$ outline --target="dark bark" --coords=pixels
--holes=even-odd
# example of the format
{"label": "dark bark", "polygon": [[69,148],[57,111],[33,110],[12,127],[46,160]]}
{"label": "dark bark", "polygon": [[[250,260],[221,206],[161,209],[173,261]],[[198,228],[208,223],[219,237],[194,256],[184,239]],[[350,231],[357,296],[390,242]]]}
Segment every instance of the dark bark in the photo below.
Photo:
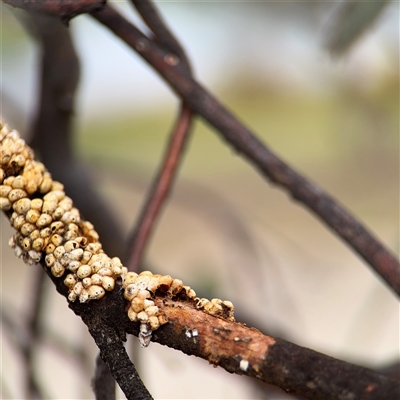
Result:
{"label": "dark bark", "polygon": [[[194,355],[203,359],[232,373],[249,376],[279,387],[286,392],[313,400],[326,399],[362,399],[379,400],[396,399],[400,393],[400,382],[369,369],[342,361],[278,338],[271,337],[237,322],[231,322],[210,315],[196,309],[193,303],[180,300],[174,300],[158,297],[156,303],[166,315],[169,322],[152,333],[152,341],[168,346],[189,355]],[[122,345],[126,338],[126,334],[139,335],[139,324],[130,321],[125,310],[126,304],[119,286],[114,291],[109,293],[102,299],[85,304],[77,303],[69,303],[69,307],[84,321],[99,348],[103,359],[109,367],[114,377],[126,395],[131,396],[132,392],[131,381],[136,378],[130,367],[130,362]],[[62,281],[51,277],[60,293],[66,296],[67,290]]]}
{"label": "dark bark", "polygon": [[62,20],[66,25],[70,19],[80,14],[95,11],[101,9],[105,4],[107,0],[2,0],[7,4],[11,5],[13,7],[23,9],[29,12],[46,14]]}

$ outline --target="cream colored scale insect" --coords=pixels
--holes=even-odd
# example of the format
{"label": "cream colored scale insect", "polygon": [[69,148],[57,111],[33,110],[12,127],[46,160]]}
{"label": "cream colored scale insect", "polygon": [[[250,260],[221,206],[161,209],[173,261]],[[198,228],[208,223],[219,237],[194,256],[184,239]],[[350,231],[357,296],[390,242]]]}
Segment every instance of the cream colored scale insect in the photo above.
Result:
{"label": "cream colored scale insect", "polygon": [[156,330],[159,326],[168,322],[166,318],[152,300],[158,289],[162,292],[164,296],[173,297],[179,293],[183,292],[186,298],[194,301],[195,307],[215,316],[219,316],[234,322],[234,308],[231,302],[218,299],[207,300],[196,297],[195,291],[188,286],[184,286],[181,280],[172,278],[168,275],[163,276],[158,274],[153,274],[149,271],[144,271],[139,274],[133,272],[129,272],[125,275],[123,284],[124,292],[124,296],[131,304],[128,312],[128,316],[131,321],[137,321],[141,322],[139,339],[142,346],[147,346],[150,339],[150,335],[149,330]]}
{"label": "cream colored scale insect", "polygon": [[[66,196],[63,185],[53,180],[43,164],[35,160],[33,153],[16,131],[12,131],[4,123],[0,122],[0,151],[0,208],[11,213],[10,221],[16,231],[9,243],[14,249],[17,256],[29,264],[35,264],[43,258],[54,277],[65,277],[64,281],[69,290],[69,300],[74,301],[78,299],[82,302],[102,298],[106,291],[114,290],[115,280],[127,272],[118,258],[110,258],[103,252],[99,237],[92,224],[81,219],[79,211],[73,207],[72,199]],[[101,264],[101,271],[96,270],[95,261]],[[97,273],[95,280],[90,278]]]}
{"label": "cream colored scale insect", "polygon": [[118,257],[111,258],[105,254],[99,241],[99,236],[90,222],[81,220],[79,211],[73,207],[73,201],[65,194],[63,184],[53,180],[43,164],[35,160],[33,152],[15,130],[11,130],[0,118],[0,209],[9,214],[11,224],[17,232],[10,239],[9,244],[14,250],[17,257],[22,259],[28,264],[36,264],[44,258],[45,264],[56,278],[62,278],[69,291],[68,300],[72,302],[76,301],[85,302],[102,298],[106,292],[114,290],[116,279],[121,278],[123,282],[124,296],[130,303],[128,314],[129,320],[141,323],[139,337],[142,346],[148,346],[151,336],[151,332],[169,321],[153,302],[157,289],[171,298],[183,291],[187,299],[192,300],[197,308],[212,315],[234,320],[232,303],[216,299],[210,300],[197,298],[195,291],[188,286],[184,286],[181,280],[172,278],[168,275],[162,276],[146,271],[139,274],[128,272]]}

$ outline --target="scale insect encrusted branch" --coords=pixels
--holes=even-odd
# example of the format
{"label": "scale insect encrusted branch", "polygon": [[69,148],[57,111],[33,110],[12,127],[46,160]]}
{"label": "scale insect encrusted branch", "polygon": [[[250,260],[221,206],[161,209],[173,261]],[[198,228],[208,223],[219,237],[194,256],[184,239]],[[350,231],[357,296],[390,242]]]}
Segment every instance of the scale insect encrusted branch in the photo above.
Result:
{"label": "scale insect encrusted branch", "polygon": [[17,255],[29,264],[41,263],[47,270],[59,292],[68,297],[71,309],[82,318],[100,350],[101,356],[128,399],[152,398],[138,375],[123,346],[126,333],[138,335],[142,346],[147,347],[151,340],[202,358],[233,373],[251,376],[279,387],[286,391],[312,399],[338,399],[345,391],[350,397],[378,400],[393,398],[399,389],[399,382],[362,367],[347,363],[285,341],[265,335],[257,330],[234,321],[232,303],[227,301],[200,299],[192,289],[179,280],[145,271],[139,274],[127,271],[117,258],[110,258],[103,251],[96,232],[91,224],[81,219],[79,212],[64,192],[62,184],[53,180],[43,165],[35,160],[32,151],[19,136],[0,120],[0,205],[16,230],[10,242]]}
{"label": "scale insect encrusted branch", "polygon": [[197,309],[233,321],[233,304],[228,301],[200,299],[189,286],[185,286],[181,280],[145,271],[139,274],[127,270],[118,257],[109,257],[103,250],[97,233],[91,223],[82,219],[78,210],[73,205],[73,201],[65,194],[63,184],[53,180],[43,164],[35,160],[33,152],[16,131],[11,129],[0,120],[0,207],[10,218],[11,225],[17,230],[9,242],[18,258],[31,265],[38,263],[43,259],[54,277],[64,279],[64,283],[68,288],[68,300],[72,302],[78,300],[82,303],[103,298],[106,292],[114,290],[116,281],[123,283],[125,299],[129,301],[128,316],[132,322],[141,322],[139,339],[142,346],[147,347],[150,341],[152,332],[169,321],[153,301],[156,295],[172,298],[177,297],[194,302]]}

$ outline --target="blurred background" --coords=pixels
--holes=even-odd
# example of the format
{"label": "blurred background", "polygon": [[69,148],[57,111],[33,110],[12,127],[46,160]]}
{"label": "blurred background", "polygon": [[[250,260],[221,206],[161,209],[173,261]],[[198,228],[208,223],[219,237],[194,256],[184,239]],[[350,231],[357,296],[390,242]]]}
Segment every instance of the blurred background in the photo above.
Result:
{"label": "blurred background", "polygon": [[[337,198],[395,253],[399,254],[399,3],[387,4],[355,42],[340,54],[328,50],[329,38],[342,27],[337,2],[271,2],[157,2],[159,9],[187,51],[197,78],[284,160]],[[197,118],[175,188],[151,241],[146,258],[154,273],[171,274],[194,288],[200,297],[229,299],[234,303],[237,317],[265,332],[347,361],[378,368],[399,359],[399,309],[397,299],[363,260],[304,208],[281,190],[268,183],[201,120]],[[75,117],[75,150],[85,164],[99,192],[109,202],[124,233],[129,234],[159,163],[180,102],[161,79],[131,50],[88,16],[79,16],[69,23],[82,67]],[[47,341],[38,345],[34,358],[37,375],[49,399],[93,399],[90,385],[96,348],[80,319],[68,309],[66,301],[54,292],[49,282],[41,325]],[[200,360],[152,343],[148,349],[136,349],[141,376],[155,398],[286,399],[284,394],[270,392],[246,377],[233,376]],[[20,23],[23,13],[0,4],[1,40],[1,113],[6,121],[23,135],[28,131],[38,103],[38,47]],[[14,319],[16,330],[29,308],[33,270],[14,257],[7,244],[12,231],[6,218],[0,217],[1,308]],[[22,399],[23,357],[16,351],[15,340],[3,323],[1,350],[2,398]],[[111,3],[145,30],[131,6],[123,1]]]}

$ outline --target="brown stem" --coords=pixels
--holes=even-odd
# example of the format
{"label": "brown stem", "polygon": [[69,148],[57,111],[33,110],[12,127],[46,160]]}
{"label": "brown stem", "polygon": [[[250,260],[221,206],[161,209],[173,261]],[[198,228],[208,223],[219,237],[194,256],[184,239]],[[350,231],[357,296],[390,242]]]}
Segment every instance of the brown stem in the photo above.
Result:
{"label": "brown stem", "polygon": [[179,59],[180,64],[189,72],[191,71],[190,64],[183,48],[168,27],[158,12],[151,0],[131,0],[145,22],[155,35],[158,42],[168,51],[172,51]]}
{"label": "brown stem", "polygon": [[153,398],[141,380],[123,345],[123,341],[127,339],[123,335],[122,337],[120,328],[109,321],[98,316],[101,314],[92,313],[90,307],[84,307],[85,311],[81,316],[100,350],[100,356],[108,367],[112,375],[119,385],[128,400],[151,400]]}
{"label": "brown stem", "polygon": [[183,154],[184,146],[188,137],[192,119],[192,111],[183,105],[177,123],[173,131],[165,154],[164,159],[157,176],[149,193],[137,223],[129,241],[131,244],[129,247],[130,253],[127,266],[130,271],[137,271],[150,234],[163,205],[170,191]]}
{"label": "brown stem", "polygon": [[[340,398],[374,400],[395,399],[400,389],[400,382],[366,368],[345,362],[283,340],[266,335],[257,330],[236,322],[231,322],[208,314],[198,309],[189,301],[156,297],[155,302],[168,319],[168,323],[152,333],[152,340],[183,352],[188,355],[194,355],[206,360],[215,366],[219,366],[231,373],[249,376],[279,387],[287,392],[313,400],[336,400]],[[120,364],[120,351],[108,346],[117,339],[125,341],[125,334],[129,333],[137,336],[139,332],[139,323],[133,323],[128,319],[126,311],[126,301],[122,298],[120,289],[117,288],[100,301],[94,301],[87,304],[69,303],[69,307],[82,318],[102,352],[108,351],[108,359],[102,355],[114,376],[116,366],[119,365],[120,379],[129,380],[129,375]],[[53,277],[48,273],[61,294],[66,295],[67,290],[62,281]]]}
{"label": "brown stem", "polygon": [[[182,106],[176,125],[173,131],[161,166],[145,202],[141,212],[128,241],[129,245],[128,268],[131,271],[138,271],[145,248],[155,224],[156,220],[171,189],[178,170],[179,164],[182,158],[185,145],[188,139],[192,116],[192,112],[188,107]],[[173,59],[171,54],[167,58],[168,62],[180,63],[187,73],[191,73],[189,62],[183,48],[167,26],[150,0],[132,0],[133,3],[145,22],[153,32],[157,41],[162,44],[167,51],[172,51],[179,59]]]}
{"label": "brown stem", "polygon": [[[105,6],[103,10],[98,12],[92,12],[92,16],[106,26],[143,57],[149,64],[153,66],[187,104],[215,127],[230,144],[245,155],[251,163],[272,181],[288,190],[294,198],[303,203],[319,217],[368,262],[396,293],[400,295],[400,263],[393,254],[342,206],[330,196],[320,188],[295,171],[274,154],[227,110],[201,86],[189,76],[185,72],[179,64],[168,63],[168,54],[147,38],[134,26],[109,6]],[[41,2],[37,1],[25,2],[21,0],[5,0],[8,4],[28,10],[34,7],[36,11],[47,12],[48,4],[52,1]],[[62,10],[58,1],[53,13],[63,19]]]}
{"label": "brown stem", "polygon": [[171,87],[188,105],[192,110],[200,115],[219,131],[223,138],[246,157],[251,164],[270,180],[288,190],[291,196],[305,205],[333,230],[369,263],[374,269],[389,285],[399,296],[400,292],[400,265],[395,256],[337,201],[322,189],[301,175],[284,162],[270,150],[248,129],[241,123],[221,104],[179,66],[170,65],[165,60],[166,53],[160,47],[145,36],[132,24],[110,7],[106,6],[102,11],[93,13],[93,17],[113,32],[147,61],[168,82]]}
{"label": "brown stem", "polygon": [[105,0],[3,0],[3,2],[17,8],[23,9],[29,12],[39,12],[54,17],[60,18],[64,23],[68,23],[68,21],[77,15],[94,11],[101,9],[107,1]]}
{"label": "brown stem", "polygon": [[[339,399],[345,392],[348,399],[390,399],[400,390],[400,382],[378,374],[371,370],[329,357],[309,349],[301,347],[281,339],[268,336],[253,328],[249,328],[238,323],[233,323],[207,315],[202,315],[192,306],[168,300],[161,300],[156,303],[165,313],[169,321],[168,328],[154,332],[154,340],[165,343],[167,337],[173,333],[175,337],[175,347],[190,355],[195,355],[205,359],[215,366],[219,366],[232,373],[254,377],[279,387],[285,391],[311,399]],[[193,331],[197,331],[194,337]]]}

